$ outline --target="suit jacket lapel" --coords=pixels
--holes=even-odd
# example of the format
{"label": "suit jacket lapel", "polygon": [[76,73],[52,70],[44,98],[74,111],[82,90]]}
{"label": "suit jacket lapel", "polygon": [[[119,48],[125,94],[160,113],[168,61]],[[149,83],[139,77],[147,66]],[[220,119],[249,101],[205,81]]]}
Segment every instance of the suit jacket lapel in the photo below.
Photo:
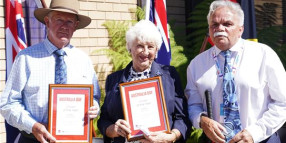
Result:
{"label": "suit jacket lapel", "polygon": [[153,60],[152,64],[150,77],[161,76],[163,75],[163,73],[162,69],[160,65],[154,61]]}
{"label": "suit jacket lapel", "polygon": [[123,71],[122,75],[121,76],[120,82],[118,83],[123,83],[127,82],[127,81],[129,74],[130,69],[132,65],[132,60],[125,68]]}

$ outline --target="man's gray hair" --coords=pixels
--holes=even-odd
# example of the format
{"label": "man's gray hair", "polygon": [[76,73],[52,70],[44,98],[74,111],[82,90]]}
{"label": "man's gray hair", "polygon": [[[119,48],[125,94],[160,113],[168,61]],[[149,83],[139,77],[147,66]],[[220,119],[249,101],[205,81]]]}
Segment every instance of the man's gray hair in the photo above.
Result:
{"label": "man's gray hair", "polygon": [[210,17],[216,9],[220,8],[221,7],[227,7],[234,11],[237,16],[237,17],[239,20],[239,26],[243,26],[244,22],[244,13],[241,7],[238,3],[236,3],[226,0],[215,0],[217,1],[213,1],[210,6],[209,12],[207,16],[208,23],[210,24]]}
{"label": "man's gray hair", "polygon": [[160,33],[156,26],[150,21],[148,20],[141,20],[129,29],[126,33],[126,47],[129,52],[131,51],[132,45],[135,41],[136,40],[138,40],[142,42],[150,42],[154,43],[156,48],[159,50],[161,46],[162,42],[161,34]]}

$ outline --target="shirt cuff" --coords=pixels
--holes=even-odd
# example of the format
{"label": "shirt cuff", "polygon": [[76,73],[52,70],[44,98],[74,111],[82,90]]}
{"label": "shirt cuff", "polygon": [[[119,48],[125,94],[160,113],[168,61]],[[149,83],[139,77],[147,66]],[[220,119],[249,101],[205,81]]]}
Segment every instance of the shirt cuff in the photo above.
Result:
{"label": "shirt cuff", "polygon": [[199,115],[195,117],[195,122],[193,124],[194,127],[198,129],[201,128],[200,125],[201,115],[203,114],[207,115],[207,112],[202,112],[198,114]]}
{"label": "shirt cuff", "polygon": [[94,101],[94,105],[92,105],[98,108],[98,114],[97,112],[98,116],[100,113],[100,107],[97,101]]}
{"label": "shirt cuff", "polygon": [[265,136],[263,132],[263,131],[260,126],[256,125],[251,125],[253,126],[250,126],[246,128],[245,128],[251,135],[253,139],[254,143],[257,143],[263,140],[264,139],[263,137]]}
{"label": "shirt cuff", "polygon": [[32,133],[32,129],[35,123],[36,123],[38,122],[31,118],[28,118],[26,122],[28,123],[25,125],[23,130],[27,133],[29,134]]}

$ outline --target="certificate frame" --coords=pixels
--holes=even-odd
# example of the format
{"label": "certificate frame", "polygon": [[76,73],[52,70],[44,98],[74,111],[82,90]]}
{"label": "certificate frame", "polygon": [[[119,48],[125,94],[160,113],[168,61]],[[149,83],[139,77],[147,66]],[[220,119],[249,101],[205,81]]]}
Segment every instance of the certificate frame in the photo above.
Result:
{"label": "certificate frame", "polygon": [[[148,128],[152,132],[160,131],[170,133],[170,130],[167,110],[165,101],[163,88],[161,78],[160,76],[156,76],[151,78],[140,80],[129,82],[119,84],[120,89],[122,106],[124,115],[124,119],[128,122],[131,128],[131,133],[127,137],[127,141],[133,141],[143,139],[144,135],[142,131],[138,128],[137,124],[140,124]],[[148,115],[148,112],[155,116],[149,117],[143,115]]]}
{"label": "certificate frame", "polygon": [[88,117],[88,113],[89,107],[93,106],[93,84],[49,84],[49,117],[48,130],[51,135],[55,137],[58,143],[92,143],[92,134],[93,122]]}

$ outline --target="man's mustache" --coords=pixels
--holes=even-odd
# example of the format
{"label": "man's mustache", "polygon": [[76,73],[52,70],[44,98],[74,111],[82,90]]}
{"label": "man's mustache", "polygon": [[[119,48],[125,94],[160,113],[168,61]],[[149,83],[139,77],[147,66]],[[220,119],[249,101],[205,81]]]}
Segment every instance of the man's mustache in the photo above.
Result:
{"label": "man's mustache", "polygon": [[229,35],[225,32],[215,32],[214,35],[214,37],[220,36],[224,36],[227,37]]}

